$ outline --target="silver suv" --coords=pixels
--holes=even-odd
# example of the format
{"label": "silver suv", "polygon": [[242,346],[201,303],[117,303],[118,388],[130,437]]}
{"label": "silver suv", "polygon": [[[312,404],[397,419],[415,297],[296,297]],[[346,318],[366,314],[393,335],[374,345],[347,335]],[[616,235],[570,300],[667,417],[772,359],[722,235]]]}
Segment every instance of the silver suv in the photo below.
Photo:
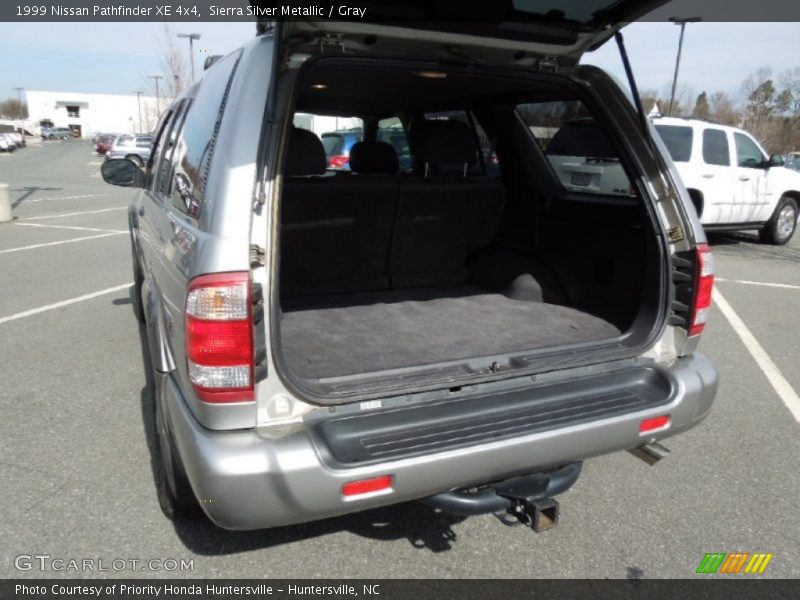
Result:
{"label": "silver suv", "polygon": [[[533,14],[510,28],[425,24],[423,29],[351,22],[259,24],[259,35],[212,67],[160,117],[151,158],[143,169],[125,159],[104,162],[102,175],[110,183],[141,188],[129,211],[134,277],[134,309],[144,328],[155,387],[154,399],[160,454],[159,500],[168,517],[184,517],[200,507],[216,524],[231,529],[273,528],[415,499],[460,515],[505,512],[540,531],[556,523],[559,509],[554,496],[573,485],[585,459],[626,449],[653,463],[668,452],[657,441],[693,428],[709,413],[717,389],[717,371],[695,348],[708,316],[714,262],[685,190],[646,118],[604,71],[576,64],[584,50],[614,35],[606,19],[578,13],[564,17],[585,22],[579,30]],[[571,150],[585,175],[613,165],[622,181],[611,188],[564,183],[546,154],[551,139],[577,119],[591,119],[604,152]],[[364,139],[351,147],[348,171],[329,169],[320,135],[340,118],[363,126]],[[407,168],[400,168],[400,153],[411,153]]]}

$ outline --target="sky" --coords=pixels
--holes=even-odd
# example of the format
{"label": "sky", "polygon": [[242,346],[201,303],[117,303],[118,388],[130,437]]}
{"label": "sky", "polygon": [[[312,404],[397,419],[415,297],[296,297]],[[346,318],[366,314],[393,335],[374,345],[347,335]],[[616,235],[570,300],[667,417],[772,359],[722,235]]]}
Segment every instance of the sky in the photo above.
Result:
{"label": "sky", "polygon": [[[164,36],[164,25],[160,23],[132,23],[0,23],[0,99],[16,96],[15,86],[38,90],[124,94],[147,89],[146,75],[161,73],[158,47]],[[679,81],[695,95],[703,91],[738,93],[743,79],[762,66],[769,66],[775,74],[800,65],[797,41],[800,37],[800,23],[734,23],[702,22],[687,25]],[[671,83],[680,28],[671,23],[643,22],[630,25],[623,31],[634,71],[640,90],[665,90]],[[171,34],[196,32],[203,36],[195,45],[197,70],[201,70],[204,57],[210,54],[225,54],[255,34],[254,23],[222,22],[170,23]],[[612,40],[598,50],[586,55],[583,62],[599,65],[624,81],[624,73],[615,45]],[[188,40],[177,40],[182,44],[188,45]]]}

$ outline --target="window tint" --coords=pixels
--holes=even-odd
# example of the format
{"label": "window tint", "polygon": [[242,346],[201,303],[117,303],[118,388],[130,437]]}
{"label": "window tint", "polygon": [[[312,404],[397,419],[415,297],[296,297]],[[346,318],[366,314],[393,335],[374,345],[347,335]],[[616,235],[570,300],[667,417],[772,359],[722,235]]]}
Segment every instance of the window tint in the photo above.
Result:
{"label": "window tint", "polygon": [[206,200],[204,196],[206,180],[213,154],[214,146],[221,121],[229,85],[240,55],[236,53],[220,60],[207,73],[187,113],[177,141],[173,156],[174,168],[170,190],[173,206],[195,218],[199,215],[201,204]]}
{"label": "window tint", "polygon": [[726,133],[718,129],[705,129],[703,133],[703,158],[705,163],[711,165],[730,166],[729,146]]}
{"label": "window tint", "polygon": [[740,133],[734,133],[738,165],[739,167],[760,168],[763,164],[765,157],[755,143],[748,137]]}
{"label": "window tint", "polygon": [[148,163],[148,172],[147,187],[149,188],[157,178],[158,168],[163,146],[165,142],[166,133],[170,125],[170,119],[173,113],[171,109],[162,114],[156,127],[155,147],[151,152],[150,159]]}
{"label": "window tint", "polygon": [[410,172],[413,168],[413,162],[406,132],[399,118],[395,117],[383,119],[378,122],[377,137],[377,141],[385,142],[392,145],[398,157],[399,165],[399,172]]}
{"label": "window tint", "polygon": [[687,162],[691,159],[691,154],[693,138],[693,128],[685,126],[656,125],[656,128],[668,150],[673,161],[678,162]]}
{"label": "window tint", "polygon": [[628,176],[620,160],[619,154],[604,129],[580,101],[567,100],[563,101],[540,102],[517,105],[518,112],[541,147],[563,187],[568,191],[607,195],[632,196],[634,192]]}
{"label": "window tint", "polygon": [[162,154],[158,169],[158,177],[157,188],[158,192],[164,196],[169,196],[171,192],[170,187],[172,183],[173,165],[173,156],[175,144],[183,122],[186,115],[186,109],[190,104],[190,100],[185,100],[178,105],[174,111],[174,115],[164,135]]}

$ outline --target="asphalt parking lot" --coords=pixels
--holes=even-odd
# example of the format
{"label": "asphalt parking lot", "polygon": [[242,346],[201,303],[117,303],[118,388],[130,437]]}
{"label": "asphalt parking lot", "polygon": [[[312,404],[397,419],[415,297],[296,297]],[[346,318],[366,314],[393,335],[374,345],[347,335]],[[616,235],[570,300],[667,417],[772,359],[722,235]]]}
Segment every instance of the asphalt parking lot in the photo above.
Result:
{"label": "asphalt parking lot", "polygon": [[126,209],[131,193],[105,184],[99,177],[100,160],[85,141],[51,142],[0,157],[0,182],[10,183],[15,222],[0,225],[0,400],[3,417],[0,421],[0,536],[3,540],[0,577],[89,576],[93,573],[16,570],[16,555],[43,554],[68,559],[192,559],[194,571],[141,573],[127,568],[104,575],[212,577],[519,577],[690,578],[706,552],[767,552],[775,555],[762,577],[800,577],[800,520],[797,515],[800,486],[800,414],[789,411],[800,387],[800,234],[786,247],[763,246],[750,234],[713,236],[720,297],[700,346],[721,371],[721,384],[714,410],[702,426],[666,443],[673,456],[652,468],[624,453],[588,461],[576,486],[560,498],[563,519],[556,529],[537,535],[522,527],[507,527],[491,516],[464,518],[438,514],[420,504],[408,504],[316,523],[259,532],[226,532],[203,520],[172,525],[158,510],[151,461],[153,429],[138,327],[129,303],[130,261]]}

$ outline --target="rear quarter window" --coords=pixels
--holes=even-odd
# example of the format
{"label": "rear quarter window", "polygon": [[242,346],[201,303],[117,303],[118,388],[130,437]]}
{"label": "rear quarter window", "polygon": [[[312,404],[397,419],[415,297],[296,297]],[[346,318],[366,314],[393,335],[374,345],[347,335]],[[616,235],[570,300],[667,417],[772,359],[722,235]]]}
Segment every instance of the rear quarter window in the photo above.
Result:
{"label": "rear quarter window", "polygon": [[718,129],[707,129],[703,131],[703,159],[706,164],[720,166],[730,166],[730,156],[728,140],[725,132]]}
{"label": "rear quarter window", "polygon": [[660,125],[656,125],[656,129],[659,133],[667,148],[673,161],[678,162],[687,162],[691,159],[691,155],[693,139],[693,128],[686,126]]}
{"label": "rear quarter window", "polygon": [[208,71],[187,112],[178,139],[173,157],[172,185],[169,187],[174,207],[192,217],[198,217],[202,205],[206,202],[205,193],[206,178],[213,157],[214,147],[221,122],[229,87],[241,53],[235,53],[220,60]]}

